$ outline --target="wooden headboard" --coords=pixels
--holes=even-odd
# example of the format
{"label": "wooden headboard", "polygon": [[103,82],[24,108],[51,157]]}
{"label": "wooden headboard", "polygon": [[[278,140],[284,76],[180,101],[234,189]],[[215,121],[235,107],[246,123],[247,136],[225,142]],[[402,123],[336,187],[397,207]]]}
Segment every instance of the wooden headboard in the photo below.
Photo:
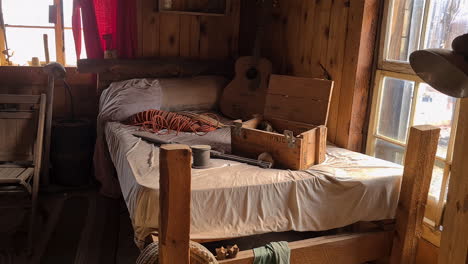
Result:
{"label": "wooden headboard", "polygon": [[77,68],[80,73],[95,73],[98,75],[97,84],[97,91],[99,96],[112,82],[126,80],[134,78],[160,78],[183,77],[190,77],[200,75],[221,75],[230,78],[234,75],[233,61],[225,60],[201,60],[178,58],[143,58],[139,59],[87,59],[79,60]]}

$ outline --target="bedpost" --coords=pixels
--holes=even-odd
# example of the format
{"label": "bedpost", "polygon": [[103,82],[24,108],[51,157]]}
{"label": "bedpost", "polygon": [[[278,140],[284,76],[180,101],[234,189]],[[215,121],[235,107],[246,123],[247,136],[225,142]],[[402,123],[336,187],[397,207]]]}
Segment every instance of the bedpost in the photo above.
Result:
{"label": "bedpost", "polygon": [[396,215],[396,223],[390,264],[398,264],[402,263],[409,264],[414,263],[415,259],[417,244],[422,232],[422,225],[431,179],[439,137],[440,129],[433,126],[424,125],[426,126],[419,126],[411,127],[405,159],[404,169],[399,200]]}
{"label": "bedpost", "polygon": [[170,144],[161,146],[160,151],[160,202],[159,247],[159,264],[166,264],[176,263],[181,264],[189,264],[190,260],[189,250],[190,228],[190,221],[191,215],[190,211],[191,195],[191,149],[185,145]]}
{"label": "bedpost", "polygon": [[451,176],[450,177],[446,208],[443,225],[440,252],[438,262],[440,264],[451,264],[468,263],[468,207],[468,98],[462,98],[460,101],[460,111],[456,134],[456,138],[454,150]]}

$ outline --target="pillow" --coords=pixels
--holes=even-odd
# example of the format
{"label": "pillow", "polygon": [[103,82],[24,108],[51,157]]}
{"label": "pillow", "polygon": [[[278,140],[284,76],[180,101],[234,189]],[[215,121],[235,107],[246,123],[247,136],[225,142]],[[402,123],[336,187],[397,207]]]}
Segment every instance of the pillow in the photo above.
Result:
{"label": "pillow", "polygon": [[223,88],[227,85],[227,79],[219,76],[201,76],[192,78],[166,79],[159,79],[162,91],[161,110],[170,111],[206,110],[214,110],[217,106],[218,100],[222,93]]}
{"label": "pillow", "polygon": [[227,81],[224,77],[216,76],[197,76],[199,77],[184,78],[144,79],[135,79],[112,83],[102,94],[100,99],[99,116],[99,120],[104,121],[122,121],[137,113],[151,109],[156,109],[170,111],[207,110],[212,110],[216,108],[218,100]]}

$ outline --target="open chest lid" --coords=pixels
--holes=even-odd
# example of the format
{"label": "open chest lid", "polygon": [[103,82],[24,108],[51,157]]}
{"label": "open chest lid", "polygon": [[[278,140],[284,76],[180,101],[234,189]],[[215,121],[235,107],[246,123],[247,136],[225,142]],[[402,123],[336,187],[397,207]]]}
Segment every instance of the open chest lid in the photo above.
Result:
{"label": "open chest lid", "polygon": [[279,75],[272,75],[270,77],[264,112],[265,118],[276,118],[316,125],[326,125],[327,121],[333,86],[333,81],[320,79]]}

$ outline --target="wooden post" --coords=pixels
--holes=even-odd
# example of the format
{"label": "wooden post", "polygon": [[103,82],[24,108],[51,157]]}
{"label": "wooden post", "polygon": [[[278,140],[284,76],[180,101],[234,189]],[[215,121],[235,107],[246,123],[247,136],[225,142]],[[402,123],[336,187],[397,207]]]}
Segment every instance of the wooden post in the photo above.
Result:
{"label": "wooden post", "polygon": [[409,139],[405,159],[404,170],[400,195],[397,210],[395,232],[391,257],[391,264],[410,264],[414,263],[416,254],[417,244],[422,232],[422,225],[428,193],[430,185],[438,142],[440,129],[432,126],[415,126],[410,129]]}
{"label": "wooden post", "polygon": [[54,90],[55,80],[52,74],[48,74],[48,86],[46,94],[47,99],[46,100],[47,104],[46,111],[45,130],[44,141],[44,149],[43,154],[44,152],[42,163],[42,168],[41,185],[48,185],[50,182],[49,176],[50,170],[50,152],[51,138],[52,122],[53,116]]}
{"label": "wooden post", "polygon": [[191,215],[190,211],[191,195],[191,150],[188,146],[172,144],[173,145],[163,145],[160,149],[160,213],[159,236],[159,264],[170,264],[174,263],[183,264],[189,264],[190,260],[189,248],[190,230],[190,221]]}
{"label": "wooden post", "polygon": [[56,7],[56,20],[54,28],[55,28],[55,32],[56,54],[56,61],[63,65],[65,65],[65,49],[64,30],[63,13],[63,9],[62,0],[54,0],[54,4]]}
{"label": "wooden post", "polygon": [[459,118],[457,128],[451,173],[449,184],[448,194],[445,214],[443,222],[443,228],[439,258],[438,264],[463,264],[468,263],[467,253],[468,249],[468,98],[463,98],[461,101]]}

